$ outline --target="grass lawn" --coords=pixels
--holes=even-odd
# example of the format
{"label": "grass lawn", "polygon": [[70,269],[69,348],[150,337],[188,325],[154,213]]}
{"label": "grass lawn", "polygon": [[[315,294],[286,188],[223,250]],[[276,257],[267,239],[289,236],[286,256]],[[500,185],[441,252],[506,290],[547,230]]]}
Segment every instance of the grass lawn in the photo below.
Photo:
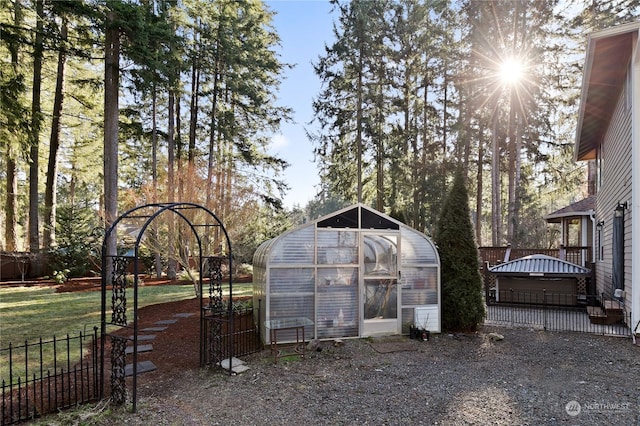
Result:
{"label": "grass lawn", "polygon": [[[24,345],[26,340],[30,343],[37,343],[38,339],[49,340],[54,337],[63,338],[68,334],[76,337],[80,331],[84,334],[92,334],[94,326],[100,327],[101,291],[55,293],[54,287],[13,287],[0,289],[0,378],[8,379],[6,369],[8,352],[4,351],[10,343],[14,346]],[[138,307],[195,297],[193,286],[189,285],[169,285],[142,287],[138,289]],[[234,297],[251,295],[252,284],[234,284]],[[133,311],[133,291],[127,291],[128,313]],[[107,315],[110,315],[111,292],[107,291]],[[228,289],[223,288],[223,293],[228,294]],[[14,351],[14,362],[18,356]]]}

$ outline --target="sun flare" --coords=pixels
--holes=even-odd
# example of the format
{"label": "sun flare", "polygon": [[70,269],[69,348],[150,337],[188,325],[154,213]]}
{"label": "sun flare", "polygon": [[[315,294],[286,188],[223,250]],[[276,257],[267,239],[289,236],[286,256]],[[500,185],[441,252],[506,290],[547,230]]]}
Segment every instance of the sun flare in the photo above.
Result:
{"label": "sun flare", "polygon": [[502,81],[506,84],[514,84],[521,80],[523,76],[523,66],[521,62],[513,58],[511,58],[504,61],[500,66],[499,72],[501,81]]}

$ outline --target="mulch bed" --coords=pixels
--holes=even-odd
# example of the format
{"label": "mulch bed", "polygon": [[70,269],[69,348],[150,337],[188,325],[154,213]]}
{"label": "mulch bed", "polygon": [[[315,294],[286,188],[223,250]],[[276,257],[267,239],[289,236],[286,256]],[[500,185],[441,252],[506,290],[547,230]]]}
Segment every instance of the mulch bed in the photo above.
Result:
{"label": "mulch bed", "polygon": [[[153,381],[169,377],[181,371],[199,368],[200,356],[199,352],[200,338],[200,317],[199,313],[200,303],[196,298],[147,306],[138,309],[138,326],[139,330],[151,327],[158,327],[157,322],[164,320],[176,319],[176,323],[163,325],[166,330],[146,333],[139,331],[138,336],[145,334],[152,334],[156,336],[152,341],[139,343],[149,343],[153,345],[153,351],[138,353],[138,361],[150,360],[158,369],[145,373],[138,376],[138,385],[143,385],[148,381]],[[190,313],[194,315],[186,317],[177,317],[173,315]]]}

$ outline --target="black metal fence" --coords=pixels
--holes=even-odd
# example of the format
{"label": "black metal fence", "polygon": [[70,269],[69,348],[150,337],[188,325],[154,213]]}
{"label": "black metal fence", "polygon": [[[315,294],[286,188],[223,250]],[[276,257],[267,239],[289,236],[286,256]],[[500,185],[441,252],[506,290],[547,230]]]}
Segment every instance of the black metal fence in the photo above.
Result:
{"label": "black metal fence", "polygon": [[80,332],[76,337],[68,335],[64,338],[55,338],[44,341],[40,338],[36,343],[26,342],[22,345],[13,346],[11,343],[8,348],[0,349],[1,393],[2,397],[1,416],[3,426],[37,418],[46,414],[99,399],[99,352],[97,347],[98,335],[98,327],[94,327],[93,333],[84,334]]}
{"label": "black metal fence", "polygon": [[563,293],[539,292],[517,292],[510,290],[497,292],[493,290],[488,293],[486,311],[485,325],[524,327],[550,331],[569,331],[618,336],[631,337],[631,313],[626,311],[622,302],[615,300],[607,300],[602,296],[589,296]]}
{"label": "black metal fence", "polygon": [[244,356],[258,352],[263,349],[258,326],[254,322],[253,307],[247,307],[245,308],[238,308],[234,309],[236,315],[234,319],[234,332],[227,338],[233,338],[234,344],[234,356]]}
{"label": "black metal fence", "polygon": [[244,356],[261,351],[263,348],[258,328],[254,322],[253,308],[249,306],[248,307],[237,305],[233,307],[233,326],[231,330],[231,322],[227,312],[216,315],[205,312],[204,321],[204,331],[209,348],[205,353],[205,358],[202,363],[203,366],[216,364],[225,358]]}

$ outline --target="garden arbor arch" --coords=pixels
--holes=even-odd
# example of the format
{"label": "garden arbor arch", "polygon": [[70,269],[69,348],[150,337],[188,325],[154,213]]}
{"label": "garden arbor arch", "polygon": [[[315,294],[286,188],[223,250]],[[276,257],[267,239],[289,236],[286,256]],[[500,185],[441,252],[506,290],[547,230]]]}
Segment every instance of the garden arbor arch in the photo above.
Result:
{"label": "garden arbor arch", "polygon": [[[222,337],[223,326],[233,331],[232,303],[224,303],[222,293],[222,272],[225,265],[229,274],[229,300],[232,300],[232,256],[231,243],[227,232],[219,218],[205,207],[192,203],[176,202],[149,204],[133,208],[117,218],[106,232],[102,248],[101,346],[101,396],[104,396],[105,372],[105,343],[109,337],[111,345],[111,399],[116,404],[123,404],[126,399],[125,375],[132,374],[132,404],[135,412],[138,362],[138,288],[142,257],[141,251],[143,247],[152,251],[168,253],[167,258],[178,252],[182,253],[188,265],[190,257],[195,259],[198,272],[195,291],[200,300],[200,365],[219,365],[223,359],[233,357],[233,346],[230,342],[224,343]],[[107,242],[110,238],[116,241],[116,253],[107,253]],[[206,302],[203,292],[204,283],[208,284],[208,298]],[[132,362],[127,369],[127,352],[132,356]],[[127,302],[133,298],[132,312]],[[107,291],[111,291],[109,307]],[[133,293],[127,297],[127,288]]]}

